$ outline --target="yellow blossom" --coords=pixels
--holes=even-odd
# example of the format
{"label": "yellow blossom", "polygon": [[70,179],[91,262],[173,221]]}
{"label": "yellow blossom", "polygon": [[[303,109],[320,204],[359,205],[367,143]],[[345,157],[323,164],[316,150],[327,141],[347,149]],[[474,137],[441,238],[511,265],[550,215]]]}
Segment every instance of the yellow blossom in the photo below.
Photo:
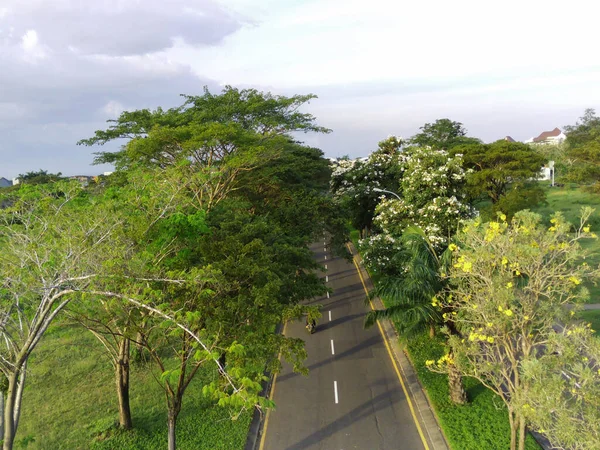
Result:
{"label": "yellow blossom", "polygon": [[529,320],[529,316],[525,315],[524,318],[524,320],[528,321]]}
{"label": "yellow blossom", "polygon": [[589,225],[584,227],[583,226],[583,230],[585,233],[589,233],[590,231],[590,227]]}
{"label": "yellow blossom", "polygon": [[434,364],[436,362],[433,360],[428,360],[425,362],[426,366],[430,366]]}
{"label": "yellow blossom", "polygon": [[510,317],[511,315],[512,317],[513,313],[510,309],[506,309],[508,310],[504,311],[505,314]]}
{"label": "yellow blossom", "polygon": [[503,311],[503,307],[502,306],[498,306],[498,311],[502,312]]}
{"label": "yellow blossom", "polygon": [[451,251],[455,251],[459,248],[453,243],[451,243],[448,247],[449,250]]}
{"label": "yellow blossom", "polygon": [[574,276],[570,276],[572,277],[569,277],[569,281],[570,281],[576,285],[579,285],[581,283],[581,279],[578,278]]}
{"label": "yellow blossom", "polygon": [[507,265],[508,261],[506,257],[503,257],[502,260],[502,265]]}
{"label": "yellow blossom", "polygon": [[486,325],[489,329],[490,328],[493,326],[493,323],[491,322],[487,322]]}
{"label": "yellow blossom", "polygon": [[506,215],[502,213],[501,213],[498,215],[499,217],[502,221],[506,221]]}
{"label": "yellow blossom", "polygon": [[508,282],[506,285],[506,287],[510,289],[511,288],[513,287],[513,283],[512,282]]}
{"label": "yellow blossom", "polygon": [[494,342],[494,338],[492,337],[487,337],[487,341],[490,343],[493,343]]}

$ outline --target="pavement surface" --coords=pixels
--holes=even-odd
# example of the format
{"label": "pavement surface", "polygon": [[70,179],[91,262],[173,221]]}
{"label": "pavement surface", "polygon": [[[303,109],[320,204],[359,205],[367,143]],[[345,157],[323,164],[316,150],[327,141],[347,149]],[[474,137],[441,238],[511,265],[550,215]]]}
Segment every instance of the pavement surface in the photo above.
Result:
{"label": "pavement surface", "polygon": [[363,322],[368,308],[365,304],[365,293],[355,265],[340,258],[334,258],[322,242],[312,246],[317,261],[326,267],[325,276],[327,286],[333,289],[333,293],[314,300],[312,303],[321,305],[322,318],[318,322],[317,331],[311,335],[307,333],[303,322],[289,322],[284,329],[285,336],[305,339],[308,358],[305,364],[310,370],[308,377],[294,373],[287,363],[274,381],[272,397],[277,406],[266,419],[259,450],[421,450],[426,448],[412,413],[385,343],[377,326],[364,331]]}

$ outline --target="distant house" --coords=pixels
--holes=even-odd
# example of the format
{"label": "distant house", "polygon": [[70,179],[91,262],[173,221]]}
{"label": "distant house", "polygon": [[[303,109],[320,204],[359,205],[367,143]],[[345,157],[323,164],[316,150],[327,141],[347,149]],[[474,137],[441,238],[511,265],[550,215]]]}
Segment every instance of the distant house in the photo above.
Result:
{"label": "distant house", "polygon": [[511,142],[517,142],[510,136],[505,136],[503,139],[504,141]]}
{"label": "distant house", "polygon": [[566,135],[558,128],[556,128],[551,131],[544,131],[538,136],[525,141],[526,143],[545,144],[560,144],[566,139]]}
{"label": "distant house", "polygon": [[9,187],[13,185],[13,183],[12,181],[2,177],[0,177],[0,188]]}
{"label": "distant house", "polygon": [[74,176],[70,176],[69,179],[74,180],[76,180],[80,182],[83,187],[88,186],[88,184],[95,178],[92,176],[81,175],[78,175]]}

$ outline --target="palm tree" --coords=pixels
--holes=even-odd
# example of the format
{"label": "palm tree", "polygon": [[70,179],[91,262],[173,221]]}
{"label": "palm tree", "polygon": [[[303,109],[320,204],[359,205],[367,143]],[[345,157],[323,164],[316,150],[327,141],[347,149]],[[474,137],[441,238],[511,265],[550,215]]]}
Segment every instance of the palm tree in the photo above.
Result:
{"label": "palm tree", "polygon": [[[442,311],[433,305],[432,299],[438,295],[443,295],[447,281],[440,273],[446,272],[451,262],[451,253],[448,249],[440,253],[428,238],[424,230],[416,226],[406,228],[401,237],[403,251],[398,257],[404,261],[403,268],[399,275],[383,277],[368,297],[372,298],[378,296],[386,299],[390,306],[382,310],[374,310],[368,313],[365,320],[365,328],[372,326],[378,319],[389,319],[394,321],[399,332],[406,336],[413,335],[428,328],[430,337],[435,336],[435,330],[445,324],[451,333],[458,333],[453,323],[444,319]],[[449,381],[450,397],[453,402],[460,404],[466,403],[466,394],[463,387],[461,373],[451,369],[456,365],[450,364]]]}

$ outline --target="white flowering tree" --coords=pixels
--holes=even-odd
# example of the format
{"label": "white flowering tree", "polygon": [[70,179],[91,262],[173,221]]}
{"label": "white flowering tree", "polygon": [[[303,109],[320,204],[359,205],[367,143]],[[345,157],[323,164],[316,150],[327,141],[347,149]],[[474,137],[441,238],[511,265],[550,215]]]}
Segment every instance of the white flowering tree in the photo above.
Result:
{"label": "white flowering tree", "polygon": [[443,248],[456,230],[460,220],[471,217],[474,210],[464,202],[467,171],[462,166],[462,155],[449,156],[446,151],[421,148],[415,148],[403,159],[402,168],[403,176],[401,182],[402,199],[384,198],[376,209],[375,225],[379,227],[384,235],[399,236],[410,226],[417,226],[424,230],[429,240],[438,248]]}
{"label": "white flowering tree", "polygon": [[368,158],[352,160],[348,158],[337,159],[331,178],[331,191],[345,207],[351,217],[352,223],[355,228],[362,231],[371,229],[376,206],[379,201],[380,194],[376,192],[373,188],[386,189],[395,192],[399,190],[399,182],[402,176],[401,167],[402,156],[401,151],[403,139],[394,135],[378,143],[378,149],[372,153]]}

